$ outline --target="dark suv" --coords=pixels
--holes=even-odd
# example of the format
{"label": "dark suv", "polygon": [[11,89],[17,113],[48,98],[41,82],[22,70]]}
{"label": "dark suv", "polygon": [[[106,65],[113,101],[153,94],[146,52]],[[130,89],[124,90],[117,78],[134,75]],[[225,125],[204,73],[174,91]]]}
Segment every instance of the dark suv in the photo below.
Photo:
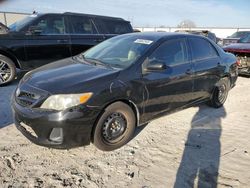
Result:
{"label": "dark suv", "polygon": [[120,18],[108,17],[92,15],[71,13],[55,14],[46,13],[48,14],[33,14],[20,21],[13,24],[9,27],[9,31],[5,34],[0,34],[0,85],[8,83],[14,79],[16,74],[16,68],[23,70],[30,70],[51,62],[57,60],[76,55],[103,41],[116,35],[133,32],[131,24],[127,21]]}
{"label": "dark suv", "polygon": [[26,74],[20,82],[12,99],[16,126],[26,137],[35,143],[40,145],[57,148],[67,148],[89,144],[91,140],[100,150],[111,150],[116,149],[127,143],[133,135],[135,128],[171,112],[205,102],[216,108],[221,107],[226,100],[228,92],[235,84],[237,77],[236,57],[232,54],[226,53],[217,45],[210,40],[202,36],[173,33],[136,33],[117,36],[103,42],[80,55],[43,66]]}

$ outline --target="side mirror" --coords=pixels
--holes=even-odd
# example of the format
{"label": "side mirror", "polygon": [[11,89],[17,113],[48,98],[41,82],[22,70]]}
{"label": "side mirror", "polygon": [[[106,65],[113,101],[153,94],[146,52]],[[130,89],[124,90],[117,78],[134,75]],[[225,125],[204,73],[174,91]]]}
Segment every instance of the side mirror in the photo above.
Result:
{"label": "side mirror", "polygon": [[41,27],[35,26],[30,26],[28,30],[28,34],[29,33],[33,35],[39,35],[43,32],[42,31]]}
{"label": "side mirror", "polygon": [[155,59],[153,60],[146,60],[148,61],[145,66],[145,69],[143,70],[148,71],[161,71],[167,69],[167,67],[165,63],[165,62]]}

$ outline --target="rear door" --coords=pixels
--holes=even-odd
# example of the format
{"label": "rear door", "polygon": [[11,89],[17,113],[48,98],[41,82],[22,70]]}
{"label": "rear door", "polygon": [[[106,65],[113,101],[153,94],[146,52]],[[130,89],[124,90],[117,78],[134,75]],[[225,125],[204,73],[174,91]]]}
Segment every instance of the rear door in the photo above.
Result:
{"label": "rear door", "polygon": [[104,41],[104,36],[103,34],[99,34],[95,25],[92,18],[84,15],[69,15],[70,30],[71,42],[71,51],[73,56],[83,52],[92,47],[103,41]]}
{"label": "rear door", "polygon": [[202,100],[206,98],[210,97],[211,93],[214,89],[214,85],[217,83],[220,78],[220,76],[223,72],[225,67],[221,64],[221,60],[219,55],[217,51],[214,47],[207,39],[203,38],[193,37],[194,38],[189,38],[189,42],[192,53],[192,62],[194,66],[194,99],[197,100]]}
{"label": "rear door", "polygon": [[186,105],[192,101],[193,80],[192,77],[192,65],[188,53],[187,43],[185,37],[180,39],[172,39],[165,42],[160,45],[149,57],[149,62],[156,60],[161,62],[165,62],[166,66],[167,66],[166,70],[155,71],[147,72],[143,75],[143,79],[145,84],[146,90],[148,94],[148,98],[145,103],[145,110],[142,119],[145,121],[160,116],[169,111]]}
{"label": "rear door", "polygon": [[27,57],[27,63],[30,68],[35,68],[51,62],[71,56],[70,47],[70,38],[67,32],[66,21],[64,15],[51,14],[47,14],[40,17],[28,27],[34,27],[40,30],[39,33],[29,34],[26,35],[25,46]]}

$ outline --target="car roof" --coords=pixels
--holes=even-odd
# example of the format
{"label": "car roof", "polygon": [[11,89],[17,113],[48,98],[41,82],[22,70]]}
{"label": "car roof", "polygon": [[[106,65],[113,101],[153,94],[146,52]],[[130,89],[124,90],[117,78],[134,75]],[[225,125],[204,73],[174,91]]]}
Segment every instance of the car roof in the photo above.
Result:
{"label": "car roof", "polygon": [[80,13],[66,12],[62,14],[67,15],[75,15],[86,16],[91,17],[102,18],[115,20],[120,21],[127,21],[122,18],[117,17],[113,17],[108,16],[98,15],[88,14]]}
{"label": "car roof", "polygon": [[211,31],[208,30],[178,30],[174,32],[196,32],[207,33]]}
{"label": "car roof", "polygon": [[207,39],[206,37],[198,35],[196,35],[188,33],[184,33],[168,32],[135,32],[137,33],[133,33],[123,34],[126,35],[135,35],[139,37],[150,38],[156,41],[162,39],[167,38],[184,37],[191,37],[202,38]]}
{"label": "car roof", "polygon": [[40,16],[43,15],[51,14],[58,15],[72,15],[81,16],[85,16],[95,18],[100,18],[110,20],[118,21],[129,22],[129,21],[122,19],[124,18],[114,17],[99,15],[90,14],[78,13],[69,12],[59,13],[51,13],[47,12],[49,13],[35,13]]}

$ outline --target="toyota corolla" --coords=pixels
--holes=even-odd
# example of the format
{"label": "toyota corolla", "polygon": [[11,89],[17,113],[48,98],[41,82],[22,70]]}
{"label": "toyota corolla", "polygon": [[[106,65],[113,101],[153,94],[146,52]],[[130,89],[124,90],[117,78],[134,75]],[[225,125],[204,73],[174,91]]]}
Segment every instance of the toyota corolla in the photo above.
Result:
{"label": "toyota corolla", "polygon": [[12,102],[16,126],[28,139],[39,145],[56,148],[68,148],[85,145],[92,143],[99,149],[107,151],[116,149],[127,143],[133,136],[136,127],[147,123],[171,112],[192,106],[196,104],[205,102],[216,108],[221,107],[227,98],[228,92],[235,84],[238,75],[235,56],[225,52],[212,41],[204,37],[189,34],[167,33],[134,33],[118,36],[103,42],[82,54],[52,63],[34,70],[26,74],[20,82],[14,94]]}

